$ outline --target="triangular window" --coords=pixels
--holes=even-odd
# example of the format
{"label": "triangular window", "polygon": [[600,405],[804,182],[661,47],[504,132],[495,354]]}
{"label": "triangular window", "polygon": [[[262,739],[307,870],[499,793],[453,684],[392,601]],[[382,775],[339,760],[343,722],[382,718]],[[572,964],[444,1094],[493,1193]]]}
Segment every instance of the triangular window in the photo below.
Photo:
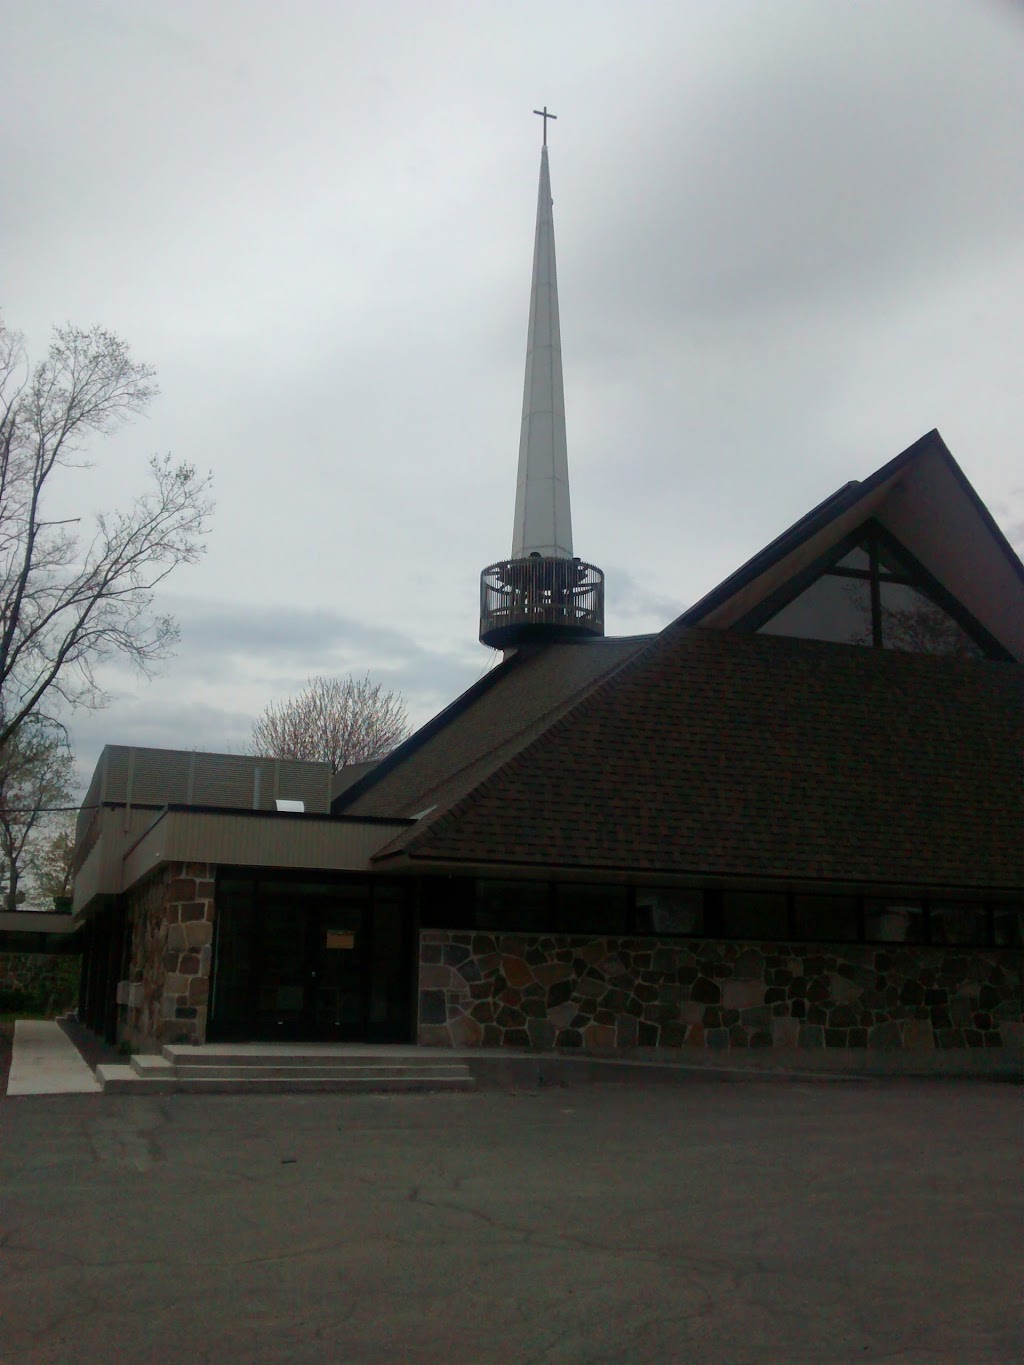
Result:
{"label": "triangular window", "polygon": [[1004,657],[1001,650],[970,614],[944,591],[889,533],[875,523],[869,523],[835,550],[829,560],[763,604],[743,623],[763,633],[862,645],[879,648],[977,658]]}

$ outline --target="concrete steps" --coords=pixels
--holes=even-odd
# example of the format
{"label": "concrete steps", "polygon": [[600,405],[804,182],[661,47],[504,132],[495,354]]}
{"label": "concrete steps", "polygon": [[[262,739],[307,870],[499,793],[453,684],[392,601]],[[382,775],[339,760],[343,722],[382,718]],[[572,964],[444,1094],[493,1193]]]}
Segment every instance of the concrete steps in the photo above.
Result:
{"label": "concrete steps", "polygon": [[475,1090],[477,1084],[465,1062],[409,1048],[354,1049],[332,1044],[320,1047],[276,1045],[233,1045],[198,1047],[167,1046],[161,1056],[137,1055],[126,1065],[101,1064],[95,1074],[104,1093],[162,1094],[173,1093],[281,1093],[296,1092],[379,1093],[414,1093]]}

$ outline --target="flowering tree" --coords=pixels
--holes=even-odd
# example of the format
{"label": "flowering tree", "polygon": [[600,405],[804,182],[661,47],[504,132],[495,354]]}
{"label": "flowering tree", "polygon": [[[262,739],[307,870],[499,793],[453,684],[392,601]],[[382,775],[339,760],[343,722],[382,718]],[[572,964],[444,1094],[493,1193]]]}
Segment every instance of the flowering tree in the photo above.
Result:
{"label": "flowering tree", "polygon": [[248,752],[258,756],[287,758],[329,763],[335,773],[348,764],[381,759],[404,740],[409,731],[405,705],[400,696],[368,678],[331,679],[317,675],[297,697],[269,705],[254,723]]}

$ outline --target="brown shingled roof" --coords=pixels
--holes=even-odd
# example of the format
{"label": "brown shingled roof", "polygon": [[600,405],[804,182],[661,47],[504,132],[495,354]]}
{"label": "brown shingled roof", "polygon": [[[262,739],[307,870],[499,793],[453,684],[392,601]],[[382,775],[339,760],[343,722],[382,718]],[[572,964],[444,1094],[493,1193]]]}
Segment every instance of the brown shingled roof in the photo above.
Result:
{"label": "brown shingled roof", "polygon": [[753,875],[1024,890],[1024,669],[1012,663],[974,661],[674,625],[449,808],[400,837],[389,849],[419,859],[717,875]]}
{"label": "brown shingled roof", "polygon": [[445,810],[541,732],[596,685],[652,641],[652,636],[589,639],[551,644],[511,656],[449,706],[335,802],[335,813],[366,815],[414,816],[427,807]]}

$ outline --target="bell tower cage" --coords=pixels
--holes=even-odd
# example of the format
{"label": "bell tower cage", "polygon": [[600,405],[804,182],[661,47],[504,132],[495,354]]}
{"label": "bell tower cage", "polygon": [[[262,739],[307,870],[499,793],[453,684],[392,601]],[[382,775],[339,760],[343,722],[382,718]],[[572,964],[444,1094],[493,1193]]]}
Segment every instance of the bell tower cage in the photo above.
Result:
{"label": "bell tower cage", "polygon": [[584,636],[604,636],[604,574],[600,569],[577,558],[545,556],[535,553],[524,558],[502,561],[489,566],[480,575],[480,641],[494,648],[503,649],[530,638],[567,639]]}

